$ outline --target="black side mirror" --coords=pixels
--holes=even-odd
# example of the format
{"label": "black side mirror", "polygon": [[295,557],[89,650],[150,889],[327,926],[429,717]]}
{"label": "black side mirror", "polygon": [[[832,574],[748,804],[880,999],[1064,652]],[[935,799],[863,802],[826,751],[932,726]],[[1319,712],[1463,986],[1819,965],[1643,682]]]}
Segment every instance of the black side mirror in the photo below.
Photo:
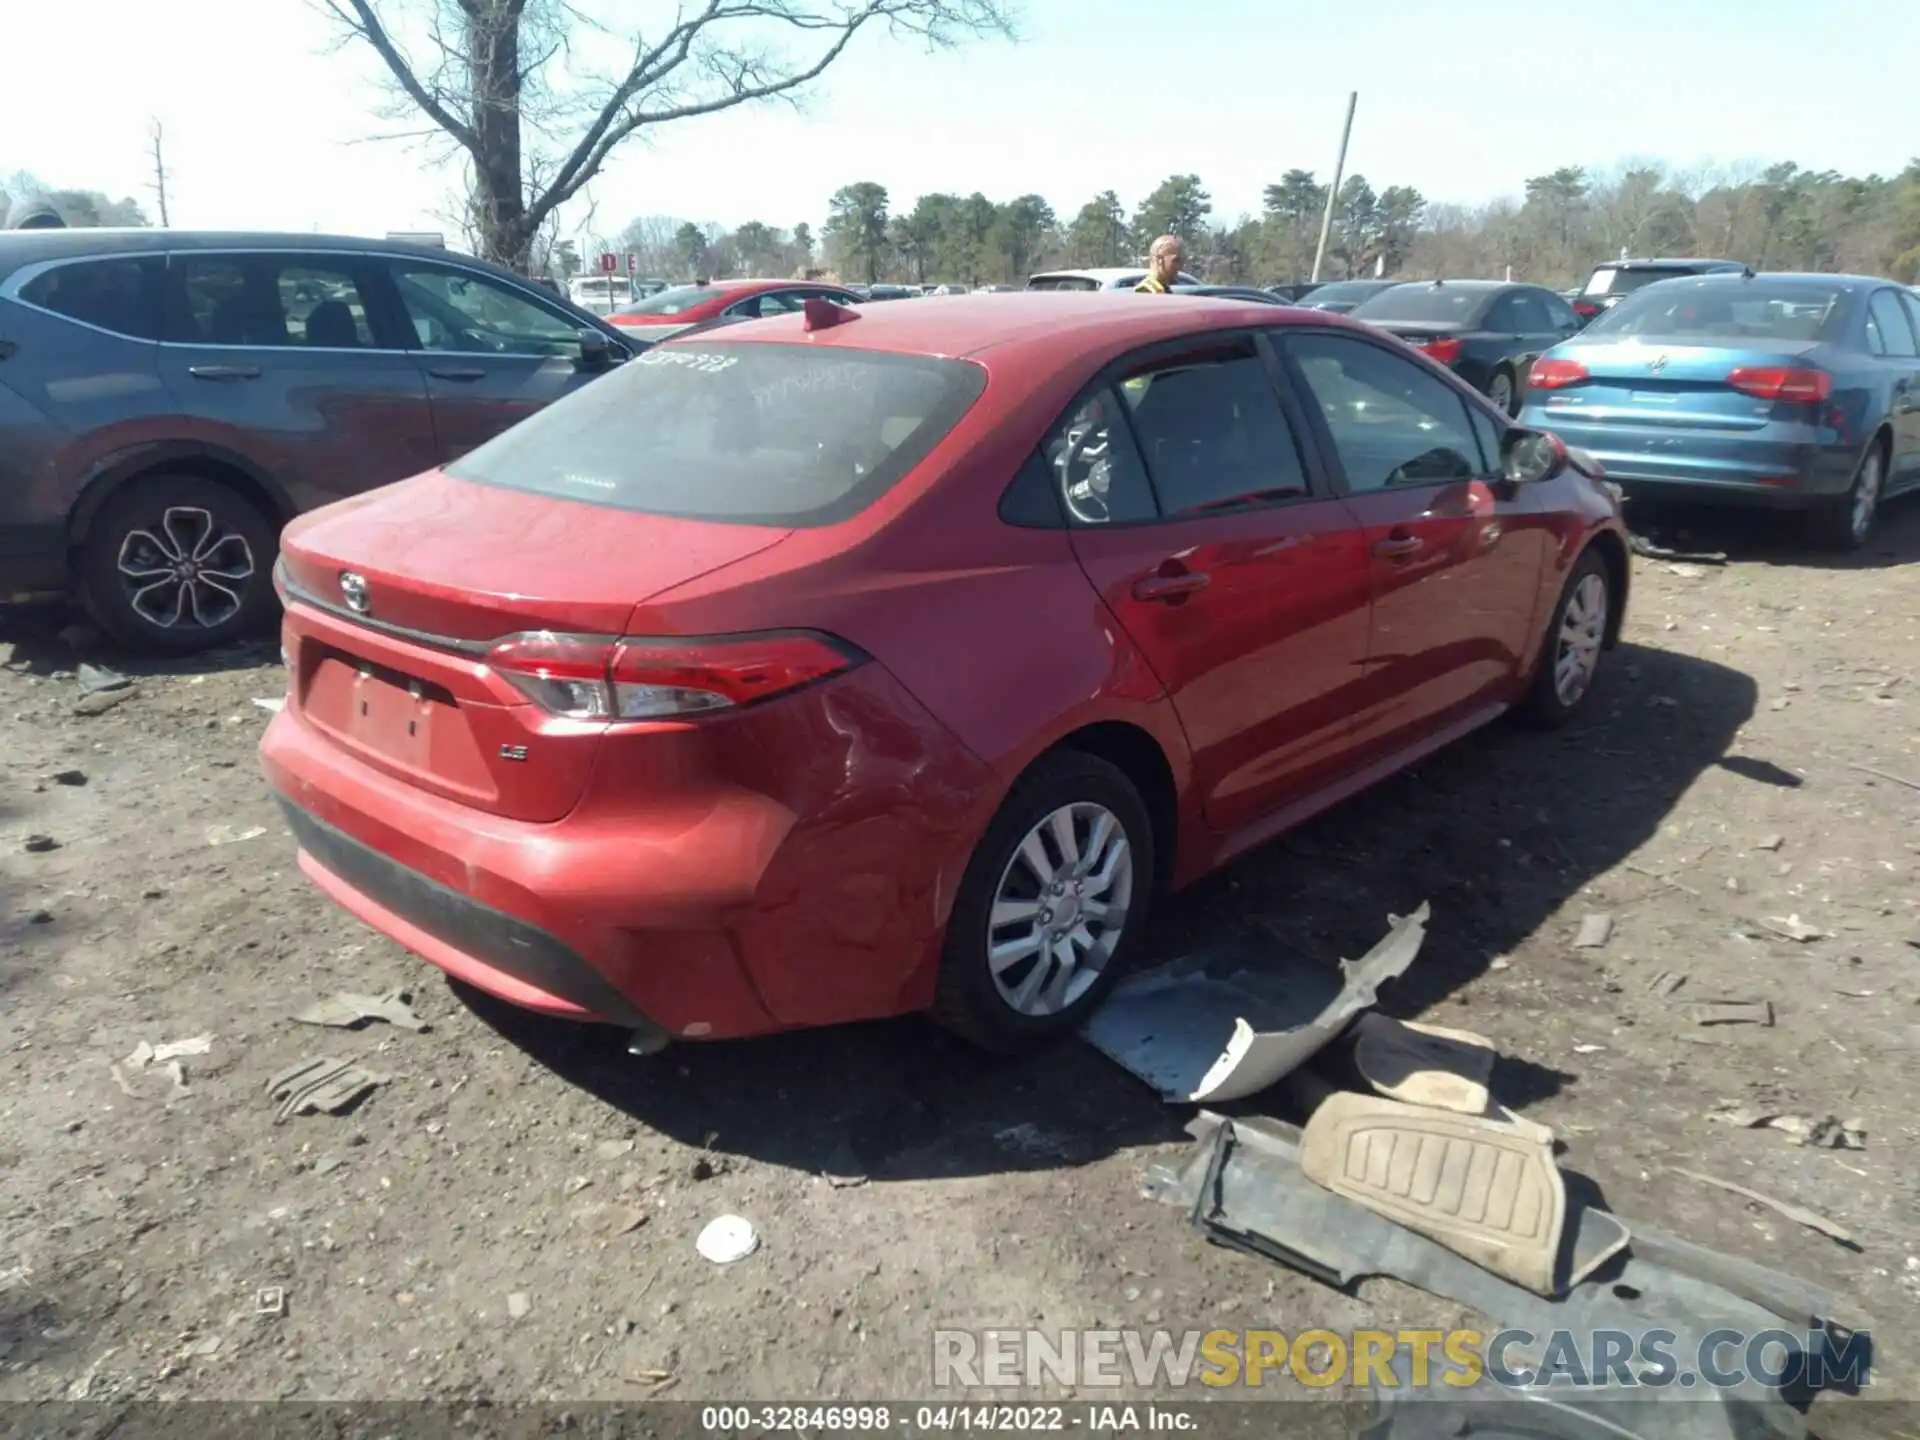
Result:
{"label": "black side mirror", "polygon": [[597,371],[609,368],[613,362],[612,345],[608,338],[598,330],[583,328],[577,332],[579,348],[578,367],[584,371]]}
{"label": "black side mirror", "polygon": [[1508,432],[1502,447],[1502,462],[1504,478],[1514,484],[1536,483],[1554,478],[1564,470],[1568,461],[1567,447],[1555,436],[1546,432],[1515,429]]}

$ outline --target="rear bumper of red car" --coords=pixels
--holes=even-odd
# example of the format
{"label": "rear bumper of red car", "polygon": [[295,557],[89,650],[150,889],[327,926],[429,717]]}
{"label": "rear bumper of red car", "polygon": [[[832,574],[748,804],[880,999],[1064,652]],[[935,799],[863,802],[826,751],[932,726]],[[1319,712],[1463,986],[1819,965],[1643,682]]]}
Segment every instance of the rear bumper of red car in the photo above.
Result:
{"label": "rear bumper of red car", "polygon": [[992,775],[878,666],[722,722],[750,727],[734,738],[775,760],[757,786],[714,780],[704,805],[680,789],[669,809],[653,798],[660,754],[643,734],[609,735],[580,804],[559,822],[529,822],[491,814],[395,780],[342,749],[288,703],[261,743],[262,768],[300,845],[302,868],[330,897],[378,931],[459,979],[524,1008],[679,1038],[731,1038],[915,1011],[929,1003],[945,915],[974,836],[998,799]]}

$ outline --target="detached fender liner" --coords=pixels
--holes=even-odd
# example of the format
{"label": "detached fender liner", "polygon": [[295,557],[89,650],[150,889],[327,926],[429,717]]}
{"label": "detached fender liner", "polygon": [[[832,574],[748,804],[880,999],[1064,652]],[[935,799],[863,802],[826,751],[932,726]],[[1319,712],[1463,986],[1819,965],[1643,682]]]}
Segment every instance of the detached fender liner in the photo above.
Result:
{"label": "detached fender liner", "polygon": [[363,895],[436,939],[517,980],[574,1005],[605,1022],[643,1033],[663,1044],[672,1037],[644,1015],[598,971],[558,938],[513,916],[484,905],[398,863],[318,819],[283,796],[275,796],[300,848],[315,862]]}

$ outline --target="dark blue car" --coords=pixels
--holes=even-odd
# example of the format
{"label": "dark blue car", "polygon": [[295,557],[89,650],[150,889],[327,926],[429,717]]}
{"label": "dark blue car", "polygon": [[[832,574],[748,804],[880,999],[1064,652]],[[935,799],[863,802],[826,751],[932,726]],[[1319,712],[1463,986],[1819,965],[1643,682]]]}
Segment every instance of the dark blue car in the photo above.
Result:
{"label": "dark blue car", "polygon": [[1892,281],[1842,274],[1709,275],[1657,282],[1635,292],[1593,321],[1578,337],[1547,352],[1532,368],[1523,424],[1551,431],[1593,454],[1629,496],[1763,505],[1807,511],[1822,541],[1846,549],[1865,543],[1883,499],[1920,485],[1920,301]]}

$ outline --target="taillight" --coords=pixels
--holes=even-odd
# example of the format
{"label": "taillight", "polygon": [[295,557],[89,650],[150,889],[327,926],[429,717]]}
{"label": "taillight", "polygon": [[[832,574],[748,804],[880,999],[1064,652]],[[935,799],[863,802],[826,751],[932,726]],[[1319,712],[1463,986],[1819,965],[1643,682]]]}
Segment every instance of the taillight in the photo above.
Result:
{"label": "taillight", "polygon": [[1582,299],[1577,299],[1572,302],[1572,307],[1576,314],[1585,319],[1590,320],[1601,313],[1601,307],[1596,303]]}
{"label": "taillight", "polygon": [[1743,393],[1768,400],[1791,402],[1821,402],[1832,395],[1832,376],[1825,371],[1809,368],[1783,367],[1737,367],[1728,374],[1727,382],[1730,387]]}
{"label": "taillight", "polygon": [[1565,359],[1543,358],[1533,362],[1528,373],[1527,384],[1529,388],[1541,390],[1553,390],[1568,387],[1582,382],[1590,378],[1589,369],[1579,362]]}
{"label": "taillight", "polygon": [[1458,359],[1464,347],[1461,339],[1450,337],[1440,337],[1426,342],[1419,347],[1431,358],[1441,365],[1451,365]]}
{"label": "taillight", "polygon": [[542,709],[561,718],[610,721],[686,717],[753,704],[853,668],[866,657],[842,642],[806,631],[696,639],[577,636],[540,632],[509,637],[488,650],[487,663]]}

